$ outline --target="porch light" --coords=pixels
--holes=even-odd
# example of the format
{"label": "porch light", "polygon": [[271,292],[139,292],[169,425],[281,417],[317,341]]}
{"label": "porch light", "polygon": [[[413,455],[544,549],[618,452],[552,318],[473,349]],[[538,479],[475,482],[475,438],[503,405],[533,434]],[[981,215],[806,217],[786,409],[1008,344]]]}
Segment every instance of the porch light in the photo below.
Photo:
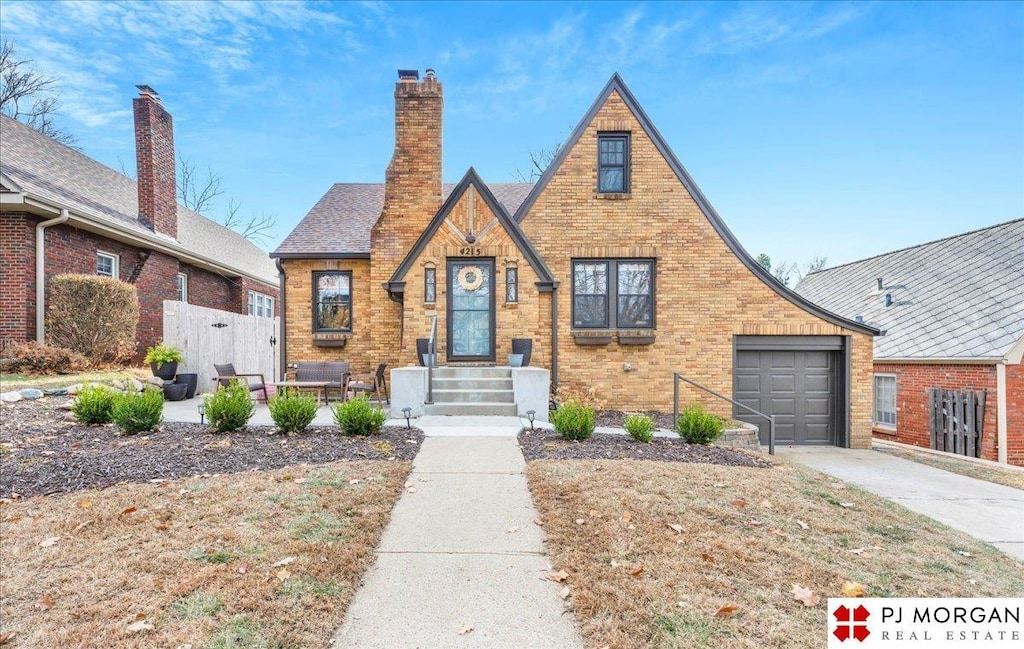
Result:
{"label": "porch light", "polygon": [[534,422],[536,414],[536,410],[529,410],[525,413],[530,423],[530,428],[532,432],[534,429]]}
{"label": "porch light", "polygon": [[403,415],[406,420],[406,425],[407,429],[411,427],[410,423],[411,413],[411,407],[406,407],[402,409]]}
{"label": "porch light", "polygon": [[198,412],[200,417],[200,423],[204,425],[205,407],[205,402],[201,400],[197,407]]}

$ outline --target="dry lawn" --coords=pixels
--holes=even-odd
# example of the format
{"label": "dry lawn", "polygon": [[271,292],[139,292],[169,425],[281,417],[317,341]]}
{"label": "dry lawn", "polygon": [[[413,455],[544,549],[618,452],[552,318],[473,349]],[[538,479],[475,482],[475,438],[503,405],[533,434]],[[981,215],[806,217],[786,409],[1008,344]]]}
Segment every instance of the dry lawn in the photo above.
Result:
{"label": "dry lawn", "polygon": [[11,647],[325,647],[340,623],[364,569],[372,562],[374,550],[410,468],[410,463],[378,461],[338,463],[143,484],[126,484],[106,489],[4,503],[0,508],[0,609],[0,637],[12,633]]}
{"label": "dry lawn", "polygon": [[0,372],[0,391],[12,391],[24,388],[36,388],[40,389],[66,387],[78,383],[105,382],[117,379],[122,381],[133,378],[145,382],[152,374],[149,368],[140,368],[129,367],[110,371],[96,371],[71,374],[51,375],[40,375]]}
{"label": "dry lawn", "polygon": [[952,457],[944,457],[929,453],[919,452],[901,447],[885,445],[874,445],[873,450],[966,476],[1019,489],[1024,489],[1024,470],[1011,468],[1007,468],[963,460]]}
{"label": "dry lawn", "polygon": [[[983,597],[1024,595],[1024,565],[973,538],[817,472],[785,463],[771,469],[637,461],[539,461],[528,464],[527,473],[533,497],[542,515],[552,566],[568,573],[569,596],[588,647],[822,647],[826,641],[826,597],[839,597],[845,581],[863,584],[867,596]],[[793,598],[793,584],[808,588],[821,597],[820,603],[808,607]]]}

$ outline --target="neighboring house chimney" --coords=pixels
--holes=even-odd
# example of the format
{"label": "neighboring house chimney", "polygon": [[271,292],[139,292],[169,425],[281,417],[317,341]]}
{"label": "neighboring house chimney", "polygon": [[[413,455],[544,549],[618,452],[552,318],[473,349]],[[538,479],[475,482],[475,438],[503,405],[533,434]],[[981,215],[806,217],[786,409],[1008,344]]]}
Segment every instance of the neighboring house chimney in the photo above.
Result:
{"label": "neighboring house chimney", "polygon": [[156,91],[145,85],[139,85],[140,97],[133,99],[137,165],[138,209],[140,222],[150,229],[173,238],[177,239],[177,210],[175,164],[172,117],[163,107]]}

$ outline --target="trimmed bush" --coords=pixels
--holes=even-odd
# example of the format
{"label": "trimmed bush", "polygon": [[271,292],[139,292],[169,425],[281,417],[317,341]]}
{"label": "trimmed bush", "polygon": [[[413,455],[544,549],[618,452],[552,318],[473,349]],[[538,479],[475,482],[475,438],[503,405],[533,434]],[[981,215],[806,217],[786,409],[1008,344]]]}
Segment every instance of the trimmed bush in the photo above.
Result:
{"label": "trimmed bush", "polygon": [[687,443],[707,445],[718,439],[724,433],[724,421],[716,415],[707,412],[701,404],[694,402],[680,413],[677,425],[677,432]]}
{"label": "trimmed bush", "polygon": [[343,434],[350,436],[365,436],[378,433],[386,418],[386,414],[382,408],[371,406],[368,398],[363,394],[334,406],[333,411],[335,423],[340,427]]}
{"label": "trimmed bush", "polygon": [[284,389],[268,400],[268,406],[273,420],[281,432],[288,434],[301,432],[310,424],[316,415],[317,403],[315,397],[299,395],[296,391]]}
{"label": "trimmed bush", "polygon": [[115,279],[91,275],[64,274],[53,277],[49,282],[48,302],[46,309],[46,329],[48,339],[54,344],[82,354],[94,365],[125,362],[134,354],[136,343],[135,338],[140,313],[136,286]]}
{"label": "trimmed bush", "polygon": [[588,439],[592,436],[596,423],[596,414],[593,408],[574,398],[570,398],[559,405],[550,417],[556,431],[565,439],[581,441]]}
{"label": "trimmed bush", "polygon": [[159,389],[151,388],[139,393],[119,393],[114,395],[112,402],[112,419],[124,434],[131,434],[154,429],[162,420],[162,411],[164,403],[163,392]]}
{"label": "trimmed bush", "polygon": [[14,346],[11,352],[13,361],[7,370],[13,373],[42,374],[43,375],[72,373],[86,369],[89,364],[88,358],[71,350],[56,346],[39,344],[36,340]]}
{"label": "trimmed bush", "polygon": [[116,394],[113,390],[103,385],[90,385],[85,387],[77,394],[71,411],[79,422],[90,425],[99,424],[106,424],[113,421],[112,413],[114,398]]}
{"label": "trimmed bush", "polygon": [[234,379],[229,385],[220,389],[204,398],[205,411],[212,427],[219,432],[230,432],[244,427],[255,411],[255,404],[250,398],[248,386]]}
{"label": "trimmed bush", "polygon": [[643,414],[631,414],[626,417],[624,421],[624,427],[628,434],[635,440],[641,442],[650,442],[653,438],[654,421],[651,417]]}

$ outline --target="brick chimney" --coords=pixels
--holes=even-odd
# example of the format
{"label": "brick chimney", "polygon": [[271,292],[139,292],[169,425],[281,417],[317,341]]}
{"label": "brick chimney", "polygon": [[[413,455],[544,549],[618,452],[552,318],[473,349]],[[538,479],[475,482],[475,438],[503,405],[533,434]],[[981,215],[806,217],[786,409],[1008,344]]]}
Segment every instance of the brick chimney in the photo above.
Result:
{"label": "brick chimney", "polygon": [[177,239],[177,210],[175,164],[172,117],[163,107],[156,91],[145,85],[139,85],[140,96],[133,100],[137,166],[138,208],[140,222],[151,230]]}

